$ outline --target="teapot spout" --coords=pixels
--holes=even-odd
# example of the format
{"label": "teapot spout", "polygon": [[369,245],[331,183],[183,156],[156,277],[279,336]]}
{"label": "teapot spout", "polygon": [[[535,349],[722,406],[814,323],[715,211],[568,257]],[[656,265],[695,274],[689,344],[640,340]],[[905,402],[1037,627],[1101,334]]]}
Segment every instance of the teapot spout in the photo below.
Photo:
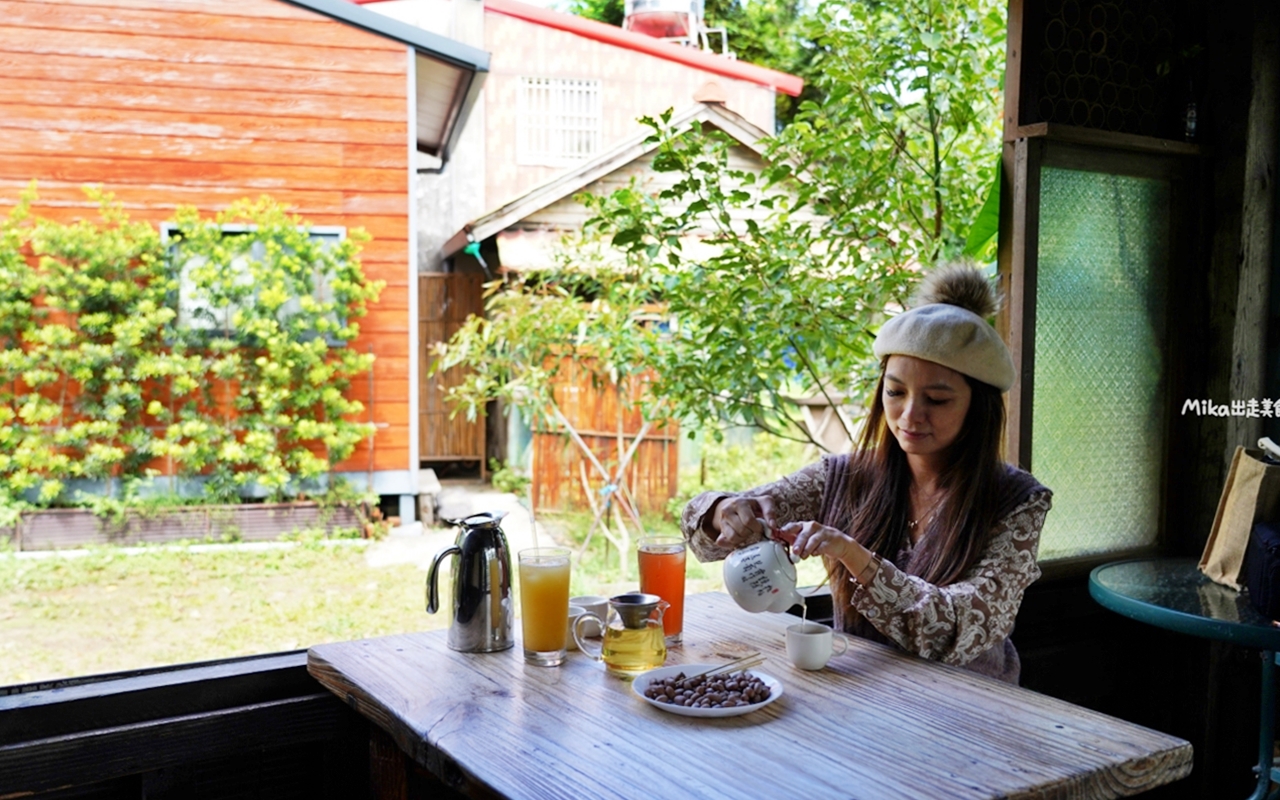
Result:
{"label": "teapot spout", "polygon": [[768,610],[773,612],[784,613],[794,606],[805,604],[805,598],[801,595],[794,588],[789,591],[780,592],[770,606]]}

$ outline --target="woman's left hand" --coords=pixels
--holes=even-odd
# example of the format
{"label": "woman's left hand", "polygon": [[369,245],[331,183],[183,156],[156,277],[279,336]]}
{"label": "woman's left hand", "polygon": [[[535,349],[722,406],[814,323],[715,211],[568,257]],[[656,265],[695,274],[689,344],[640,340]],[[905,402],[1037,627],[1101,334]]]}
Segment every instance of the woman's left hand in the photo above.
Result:
{"label": "woman's left hand", "polygon": [[858,546],[850,536],[840,530],[811,521],[787,524],[778,530],[779,538],[791,540],[790,550],[798,558],[806,558],[817,555],[830,557],[838,560],[842,560],[852,554],[852,550]]}

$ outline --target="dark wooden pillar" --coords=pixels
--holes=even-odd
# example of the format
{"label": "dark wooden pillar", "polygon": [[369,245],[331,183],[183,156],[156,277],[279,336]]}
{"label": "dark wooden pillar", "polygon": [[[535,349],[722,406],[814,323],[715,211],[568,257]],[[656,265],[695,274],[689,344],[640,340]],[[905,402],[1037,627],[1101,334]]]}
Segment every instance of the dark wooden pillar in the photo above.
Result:
{"label": "dark wooden pillar", "polygon": [[[1238,287],[1234,327],[1230,398],[1234,400],[1263,399],[1266,395],[1266,323],[1269,311],[1270,281],[1275,233],[1277,149],[1280,107],[1280,6],[1271,0],[1257,0],[1254,4],[1251,56],[1250,88],[1245,148]],[[1229,459],[1236,445],[1254,446],[1262,431],[1261,417],[1229,417],[1225,457]]]}

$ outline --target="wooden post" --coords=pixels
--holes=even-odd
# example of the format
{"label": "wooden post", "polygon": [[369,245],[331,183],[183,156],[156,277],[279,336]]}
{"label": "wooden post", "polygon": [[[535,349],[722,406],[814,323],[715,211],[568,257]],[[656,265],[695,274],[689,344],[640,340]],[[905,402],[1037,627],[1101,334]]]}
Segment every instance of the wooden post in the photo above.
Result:
{"label": "wooden post", "polygon": [[408,769],[407,758],[392,738],[376,724],[369,724],[369,782],[371,795],[376,800],[408,800]]}
{"label": "wooden post", "polygon": [[1041,140],[1024,138],[1003,144],[1002,192],[1010,202],[1001,206],[1001,221],[999,237],[999,264],[1000,282],[1005,301],[997,326],[1006,337],[1015,368],[1015,382],[1008,394],[1008,416],[1006,426],[1007,458],[1024,469],[1031,469],[1031,443],[1034,361],[1034,346],[1040,188],[1040,166],[1044,144]]}
{"label": "wooden post", "polygon": [[[1280,78],[1280,19],[1271,3],[1256,3],[1252,42],[1251,94],[1249,107],[1245,161],[1245,178],[1241,228],[1240,268],[1234,325],[1229,402],[1264,398],[1266,390],[1266,331],[1273,249],[1277,168],[1277,115],[1280,111],[1277,94]],[[1229,458],[1237,445],[1254,446],[1262,431],[1262,418],[1232,415],[1228,420],[1228,432],[1224,457]]]}
{"label": "wooden post", "polygon": [[1020,98],[1022,82],[1023,39],[1024,17],[1023,0],[1009,0],[1007,14],[1006,61],[1004,86],[1003,137],[1005,141],[1011,141],[1021,123]]}
{"label": "wooden post", "polygon": [[1030,469],[1031,441],[1031,384],[1034,350],[1035,279],[1038,231],[1041,142],[1019,137],[1019,128],[1024,122],[1021,105],[1024,46],[1024,0],[1009,0],[1008,9],[1003,127],[1001,198],[998,240],[998,284],[1003,300],[996,326],[1009,347],[1015,368],[1015,383],[1008,394],[1008,414],[1006,424],[1006,458],[1026,469]]}

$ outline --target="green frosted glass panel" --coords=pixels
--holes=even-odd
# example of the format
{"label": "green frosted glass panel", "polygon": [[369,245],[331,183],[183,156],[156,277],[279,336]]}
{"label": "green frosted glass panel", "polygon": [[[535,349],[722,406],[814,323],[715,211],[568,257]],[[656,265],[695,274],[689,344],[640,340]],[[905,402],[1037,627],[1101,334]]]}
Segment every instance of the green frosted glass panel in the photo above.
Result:
{"label": "green frosted glass panel", "polygon": [[1036,300],[1032,465],[1036,477],[1055,492],[1043,532],[1039,557],[1043,560],[1112,551],[1154,543],[1157,532],[1163,455],[1165,306],[1164,290],[1169,238],[1169,185],[1164,181],[1081,171],[1047,168],[1042,171]]}

